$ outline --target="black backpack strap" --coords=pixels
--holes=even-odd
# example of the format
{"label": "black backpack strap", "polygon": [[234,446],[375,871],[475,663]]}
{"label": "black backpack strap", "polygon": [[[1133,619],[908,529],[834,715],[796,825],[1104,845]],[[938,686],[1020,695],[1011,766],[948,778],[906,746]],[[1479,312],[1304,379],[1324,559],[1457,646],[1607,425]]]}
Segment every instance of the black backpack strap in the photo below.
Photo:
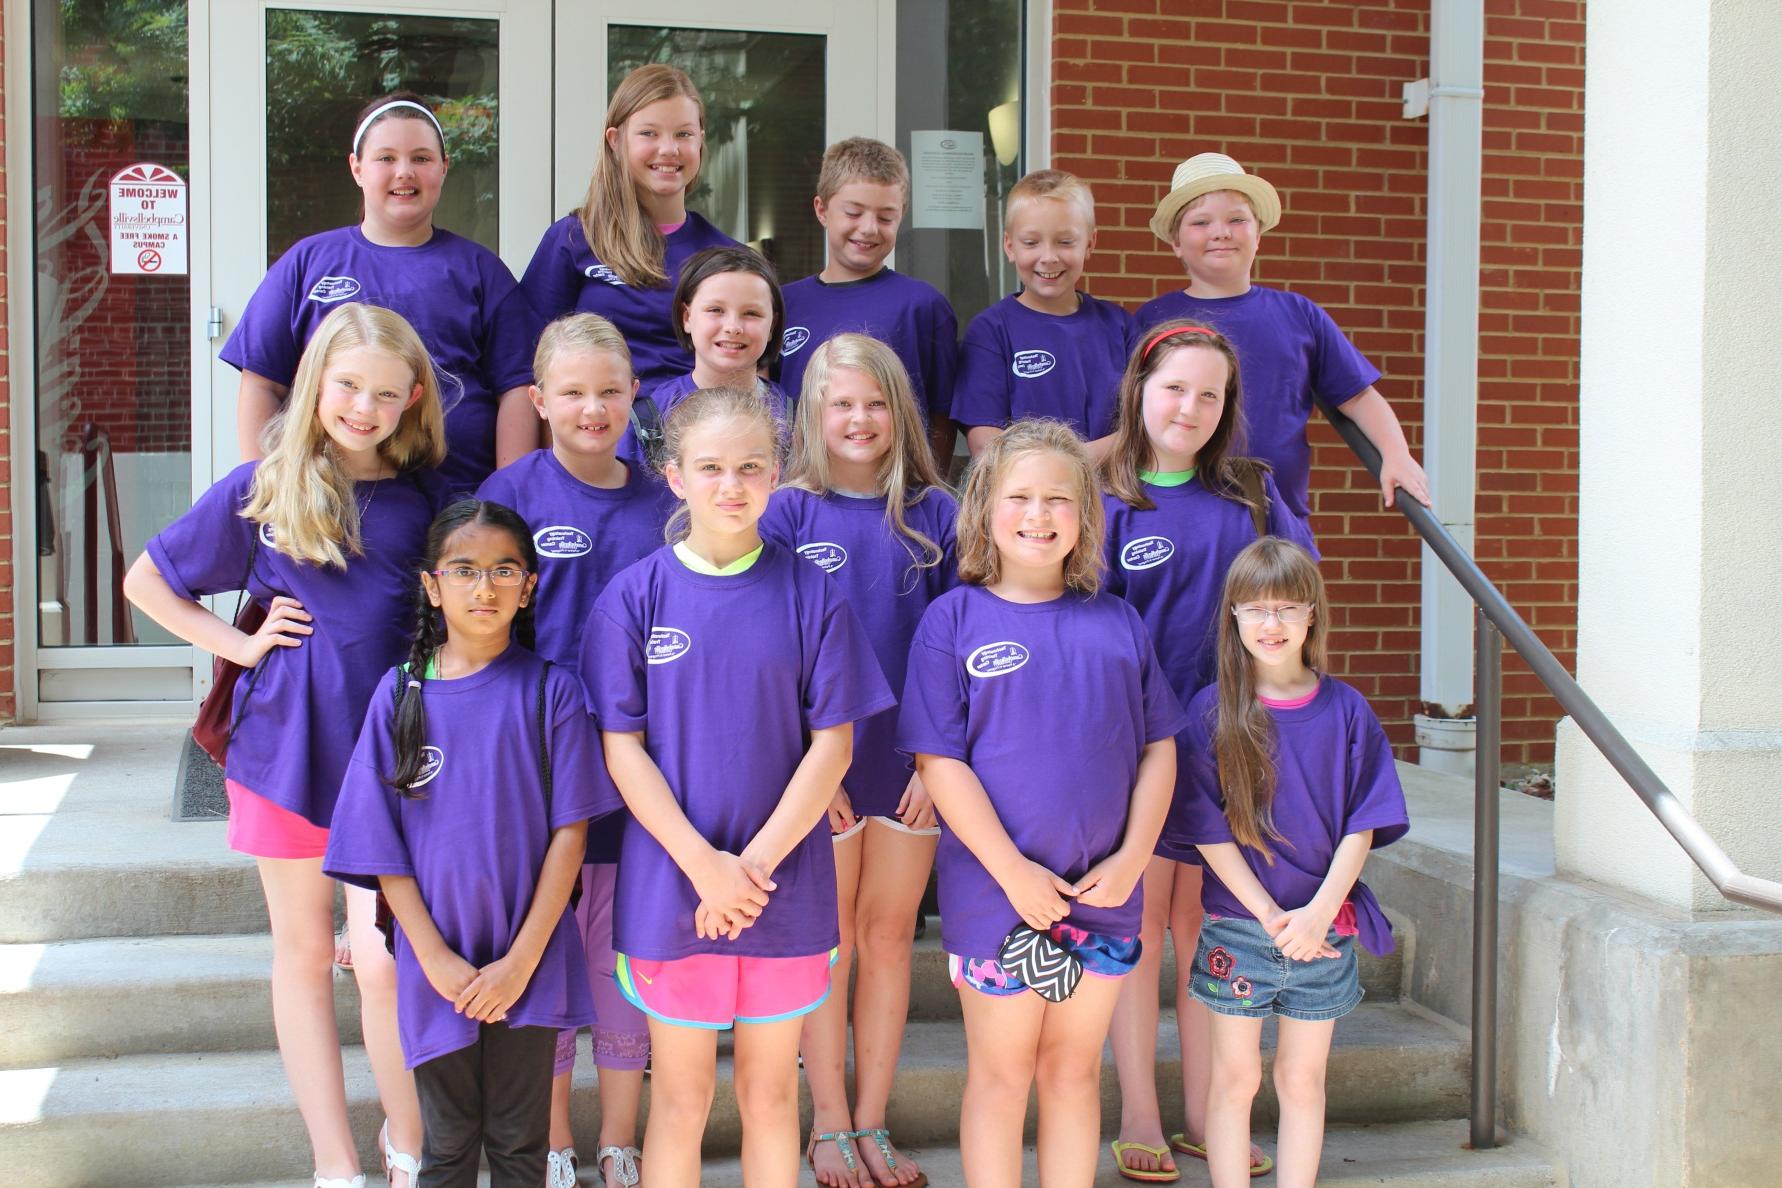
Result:
{"label": "black backpack strap", "polygon": [[1243,500],[1249,508],[1254,529],[1259,538],[1268,535],[1267,520],[1270,504],[1263,479],[1263,469],[1251,458],[1230,458],[1227,463],[1228,473],[1237,481]]}

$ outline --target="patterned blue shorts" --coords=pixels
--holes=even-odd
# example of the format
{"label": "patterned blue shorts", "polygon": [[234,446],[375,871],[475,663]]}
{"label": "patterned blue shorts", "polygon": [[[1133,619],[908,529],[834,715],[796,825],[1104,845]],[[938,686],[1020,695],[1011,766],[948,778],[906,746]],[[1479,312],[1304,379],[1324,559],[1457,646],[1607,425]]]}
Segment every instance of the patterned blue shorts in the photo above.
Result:
{"label": "patterned blue shorts", "polygon": [[[1073,953],[1082,963],[1085,974],[1107,978],[1118,978],[1130,973],[1140,960],[1141,942],[1138,936],[1116,937],[1089,932],[1061,922],[1050,929],[1048,935],[1063,948]],[[1013,996],[1027,991],[1028,987],[993,958],[970,958],[948,953],[949,978],[956,989],[964,984],[991,996]]]}

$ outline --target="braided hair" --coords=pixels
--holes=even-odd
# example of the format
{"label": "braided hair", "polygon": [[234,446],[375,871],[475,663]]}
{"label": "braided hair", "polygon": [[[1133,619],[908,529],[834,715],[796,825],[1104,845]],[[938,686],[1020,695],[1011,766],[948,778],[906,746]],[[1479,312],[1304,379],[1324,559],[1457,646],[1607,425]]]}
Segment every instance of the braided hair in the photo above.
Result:
{"label": "braided hair", "polygon": [[[423,772],[426,727],[422,688],[428,668],[449,634],[442,610],[433,604],[417,574],[416,591],[416,625],[405,665],[395,671],[393,730],[396,769],[388,782],[404,797],[418,799],[426,795],[413,787]],[[465,497],[439,512],[429,528],[424,555],[427,570],[437,566],[453,536],[466,527],[487,526],[509,533],[529,574],[538,572],[538,557],[531,529],[517,512],[499,503]],[[518,644],[530,650],[535,647],[535,613],[532,599],[517,610],[511,629]]]}

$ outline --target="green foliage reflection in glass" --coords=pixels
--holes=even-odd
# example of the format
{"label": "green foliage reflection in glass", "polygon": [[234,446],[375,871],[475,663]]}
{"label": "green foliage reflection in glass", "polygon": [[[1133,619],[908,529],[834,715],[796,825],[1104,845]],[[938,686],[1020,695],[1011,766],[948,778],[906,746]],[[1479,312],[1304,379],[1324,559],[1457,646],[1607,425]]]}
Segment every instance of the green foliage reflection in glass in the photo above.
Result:
{"label": "green foliage reflection in glass", "polygon": [[184,124],[187,117],[187,4],[179,0],[64,0],[60,4],[61,42],[69,55],[58,76],[58,115],[65,118],[159,120]]}
{"label": "green foliage reflection in glass", "polygon": [[266,60],[269,263],[300,237],[359,220],[359,195],[345,169],[356,113],[372,98],[399,89],[415,90],[433,104],[443,130],[451,169],[434,223],[497,250],[498,182],[498,21],[483,19],[396,16],[283,9],[268,10]]}

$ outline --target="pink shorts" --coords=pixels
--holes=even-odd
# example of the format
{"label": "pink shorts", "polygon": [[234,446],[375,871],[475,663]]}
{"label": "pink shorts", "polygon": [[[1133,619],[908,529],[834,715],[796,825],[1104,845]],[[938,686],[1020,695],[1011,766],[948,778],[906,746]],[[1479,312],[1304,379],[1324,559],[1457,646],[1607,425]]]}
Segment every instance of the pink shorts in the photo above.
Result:
{"label": "pink shorts", "polygon": [[279,859],[303,859],[320,858],[326,853],[329,831],[313,824],[303,817],[250,790],[233,780],[225,780],[230,809],[226,837],[231,850],[256,857]]}
{"label": "pink shorts", "polygon": [[677,1025],[725,1031],[736,1024],[767,1023],[798,1017],[816,1009],[829,995],[832,969],[840,950],[825,953],[793,958],[773,958],[703,954],[667,961],[628,958],[625,954],[615,954],[615,978],[624,997],[654,1020]]}

